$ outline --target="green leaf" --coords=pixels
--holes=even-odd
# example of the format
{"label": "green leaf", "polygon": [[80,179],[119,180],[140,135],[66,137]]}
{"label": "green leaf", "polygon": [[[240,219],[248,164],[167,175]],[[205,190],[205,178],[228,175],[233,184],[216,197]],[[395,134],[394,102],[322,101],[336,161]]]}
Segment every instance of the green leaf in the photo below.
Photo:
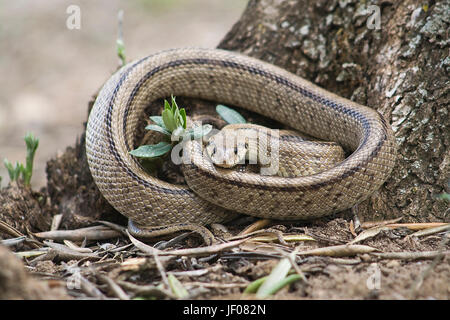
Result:
{"label": "green leaf", "polygon": [[21,175],[25,185],[29,185],[30,184],[31,176],[31,171],[27,170],[25,166],[23,164],[19,163],[18,162],[19,168],[18,167],[17,179],[20,173]]}
{"label": "green leaf", "polygon": [[123,41],[121,39],[117,39],[116,41],[117,53],[118,56],[121,61],[123,67],[126,63],[125,49]]}
{"label": "green leaf", "polygon": [[174,112],[174,116],[173,117],[175,122],[176,128],[181,127],[183,126],[180,120],[181,120],[181,116],[178,108],[176,108]]}
{"label": "green leaf", "polygon": [[21,168],[23,178],[25,186],[26,185],[30,185],[32,175],[33,171],[33,165],[35,153],[38,147],[39,143],[39,139],[35,138],[32,133],[27,133],[24,139],[26,144],[27,149],[26,162],[26,166]]}
{"label": "green leaf", "polygon": [[286,286],[294,282],[303,279],[301,278],[303,277],[298,274],[293,274],[291,275],[290,275],[281,280],[273,286],[271,291],[269,291],[269,295],[273,295],[274,294]]}
{"label": "green leaf", "polygon": [[169,110],[172,111],[172,108],[170,104],[167,100],[164,100],[164,108],[165,110]]}
{"label": "green leaf", "polygon": [[441,193],[443,194],[438,194],[436,197],[439,199],[449,201],[450,203],[450,194],[446,193]]}
{"label": "green leaf", "polygon": [[117,54],[123,66],[126,64],[125,49],[124,43],[123,40],[123,31],[122,27],[123,21],[123,10],[120,10],[118,14],[118,27],[119,31],[118,33],[118,37],[116,41],[116,46]]}
{"label": "green leaf", "polygon": [[158,125],[156,125],[150,124],[145,127],[146,130],[150,130],[159,132],[169,136],[171,135],[171,132],[170,132],[164,128]]}
{"label": "green leaf", "polygon": [[7,170],[11,181],[13,181],[15,176],[15,170],[12,164],[9,160],[5,158],[4,161],[4,165]]}
{"label": "green leaf", "polygon": [[212,130],[212,126],[209,124],[205,124],[204,126],[191,128],[185,131],[184,136],[183,134],[183,139],[195,139],[193,140],[199,139],[204,136],[208,134]]}
{"label": "green leaf", "polygon": [[260,278],[250,283],[246,288],[243,293],[245,294],[256,293],[256,292],[261,285],[266,281],[267,277],[267,276]]}
{"label": "green leaf", "polygon": [[35,138],[33,134],[29,132],[30,133],[27,133],[24,139],[28,150],[33,153],[35,152],[39,144],[39,139]]}
{"label": "green leaf", "polygon": [[186,129],[187,123],[186,116],[186,112],[184,108],[181,108],[180,110],[180,114],[182,118],[183,122],[182,124],[184,129]]}
{"label": "green leaf", "polygon": [[178,106],[175,100],[175,98],[172,94],[171,96],[171,103],[173,114],[175,111],[175,109],[178,109]]}
{"label": "green leaf", "polygon": [[164,123],[163,118],[162,120],[162,116],[150,116],[150,119],[157,125],[166,129]]}
{"label": "green leaf", "polygon": [[243,116],[236,111],[226,106],[222,105],[217,105],[216,107],[216,111],[220,116],[221,118],[230,124],[237,124],[246,123],[246,121]]}
{"label": "green leaf", "polygon": [[176,123],[171,110],[165,109],[162,113],[162,118],[167,129],[167,130],[171,132],[177,128]]}
{"label": "green leaf", "polygon": [[164,142],[159,142],[158,144],[154,145],[145,145],[141,146],[136,149],[128,152],[134,156],[144,158],[153,158],[161,156],[165,154],[171,150],[172,146],[170,143]]}
{"label": "green leaf", "polygon": [[5,158],[4,160],[4,164],[7,170],[11,181],[17,181],[19,177],[23,167],[24,166],[18,163],[20,162],[16,162],[14,167],[12,164],[9,160]]}
{"label": "green leaf", "polygon": [[168,277],[168,282],[171,289],[174,294],[177,298],[182,298],[180,299],[186,298],[190,295],[189,294],[185,287],[182,284],[173,274],[169,274]]}
{"label": "green leaf", "polygon": [[267,278],[265,282],[260,286],[256,294],[257,297],[261,299],[273,294],[280,289],[280,282],[284,280],[292,266],[288,258],[283,258],[275,267]]}
{"label": "green leaf", "polygon": [[26,161],[26,165],[16,162],[14,167],[5,157],[4,164],[8,171],[9,176],[11,181],[17,181],[21,175],[25,185],[29,185],[31,180],[33,168],[33,164],[35,153],[38,147],[39,143],[39,139],[35,138],[32,133],[27,133],[24,138],[26,145],[27,150]]}

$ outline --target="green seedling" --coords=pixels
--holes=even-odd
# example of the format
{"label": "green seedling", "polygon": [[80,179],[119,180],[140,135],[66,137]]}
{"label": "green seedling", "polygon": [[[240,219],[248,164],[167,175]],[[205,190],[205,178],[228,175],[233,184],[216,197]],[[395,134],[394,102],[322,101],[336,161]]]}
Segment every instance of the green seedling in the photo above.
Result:
{"label": "green seedling", "polygon": [[184,108],[179,109],[174,96],[172,96],[170,104],[166,99],[164,102],[164,107],[161,116],[151,116],[150,119],[153,123],[146,126],[145,129],[155,131],[164,134],[164,140],[154,145],[143,145],[134,150],[130,151],[132,155],[140,158],[153,159],[164,156],[169,153],[178,142],[187,139],[198,139],[206,135],[212,130],[212,126],[208,124],[201,127],[187,128],[186,112]]}
{"label": "green seedling", "polygon": [[173,274],[169,274],[168,276],[168,280],[169,286],[174,295],[178,298],[182,299],[186,299],[189,295],[188,291],[187,290],[183,285]]}
{"label": "green seedling", "polygon": [[7,170],[11,181],[16,181],[19,179],[20,175],[20,174],[23,170],[23,165],[18,162],[17,161],[13,167],[12,163],[9,160],[5,158],[4,160],[4,164]]}
{"label": "green seedling", "polygon": [[13,167],[12,163],[8,159],[4,158],[4,164],[8,172],[11,181],[18,181],[21,176],[25,187],[30,185],[33,169],[33,165],[35,154],[39,144],[39,139],[35,138],[32,133],[27,133],[24,139],[26,144],[27,151],[26,156],[26,161],[25,166],[17,161]]}
{"label": "green seedling", "polygon": [[120,10],[118,14],[118,37],[116,41],[116,46],[117,54],[121,62],[121,64],[123,67],[126,63],[125,48],[123,38],[123,26],[122,28],[123,22],[123,10]]}
{"label": "green seedling", "polygon": [[220,116],[223,120],[230,124],[244,124],[247,122],[246,121],[243,116],[233,109],[230,108],[226,106],[220,104],[216,106],[216,111]]}
{"label": "green seedling", "polygon": [[442,193],[438,195],[437,194],[436,198],[442,200],[444,200],[450,202],[450,194],[448,193]]}
{"label": "green seedling", "polygon": [[294,271],[291,267],[291,263],[288,258],[282,258],[269,275],[258,279],[249,284],[249,286],[244,290],[244,294],[249,294],[256,293],[256,297],[261,299],[266,298],[274,294],[284,287],[296,281],[300,280],[304,280],[301,275],[297,274],[290,274]]}

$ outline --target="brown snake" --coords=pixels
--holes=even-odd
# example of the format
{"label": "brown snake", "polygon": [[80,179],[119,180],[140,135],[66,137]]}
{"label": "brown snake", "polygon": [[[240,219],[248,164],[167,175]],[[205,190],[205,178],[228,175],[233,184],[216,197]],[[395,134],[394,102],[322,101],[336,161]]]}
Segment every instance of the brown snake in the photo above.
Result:
{"label": "brown snake", "polygon": [[[395,141],[391,128],[381,114],[374,110],[338,96],[278,67],[237,53],[214,49],[198,49],[189,48],[170,50],[151,55],[123,67],[108,80],[98,95],[87,124],[86,149],[89,166],[95,182],[106,199],[120,212],[141,227],[151,226],[153,230],[163,230],[163,226],[175,226],[179,229],[188,229],[192,225],[203,225],[228,220],[233,210],[254,216],[277,219],[306,220],[338,212],[349,208],[365,199],[381,186],[390,174],[395,162],[396,152]],[[144,115],[144,111],[149,102],[172,95],[200,98],[242,107],[276,120],[292,128],[323,140],[336,142],[352,154],[335,166],[320,173],[302,177],[289,178],[243,173],[228,174],[219,168],[202,162],[200,144],[195,141],[188,143],[188,150],[192,151],[193,163],[183,165],[183,172],[189,186],[174,185],[148,175],[134,158],[128,152],[135,148],[135,134],[139,121]]]}

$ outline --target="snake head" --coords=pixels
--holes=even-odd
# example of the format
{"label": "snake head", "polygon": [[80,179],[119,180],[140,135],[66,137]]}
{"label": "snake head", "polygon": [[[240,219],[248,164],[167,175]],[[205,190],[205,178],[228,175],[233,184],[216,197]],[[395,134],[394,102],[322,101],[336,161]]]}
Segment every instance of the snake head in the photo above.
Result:
{"label": "snake head", "polygon": [[221,167],[226,168],[231,168],[239,164],[244,164],[245,162],[247,151],[247,143],[239,141],[237,132],[230,130],[223,130],[215,135],[209,138],[206,148],[206,152],[209,157],[214,164]]}

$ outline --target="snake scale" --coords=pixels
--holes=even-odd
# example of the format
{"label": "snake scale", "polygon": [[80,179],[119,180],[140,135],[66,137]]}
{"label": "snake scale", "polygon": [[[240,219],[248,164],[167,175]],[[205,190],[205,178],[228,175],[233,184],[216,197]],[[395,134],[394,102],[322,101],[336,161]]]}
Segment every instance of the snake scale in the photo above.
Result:
{"label": "snake scale", "polygon": [[[331,93],[281,68],[237,53],[216,49],[185,48],[168,50],[154,54],[128,64],[115,73],[104,85],[98,95],[87,124],[86,145],[87,159],[94,180],[104,197],[121,213],[129,218],[139,227],[149,227],[155,231],[171,226],[205,225],[226,220],[236,211],[258,217],[286,220],[305,220],[332,214],[352,207],[365,199],[382,185],[390,174],[395,163],[396,149],[393,133],[390,126],[379,112]],[[188,186],[170,184],[147,174],[129,151],[135,148],[135,133],[146,108],[150,102],[170,95],[200,98],[241,107],[278,121],[294,129],[326,141],[334,141],[351,153],[346,159],[330,169],[309,176],[290,178],[243,173],[227,173],[213,165],[202,163],[200,145],[197,141],[188,142],[188,148],[192,154],[192,163],[183,165],[183,170]]]}

